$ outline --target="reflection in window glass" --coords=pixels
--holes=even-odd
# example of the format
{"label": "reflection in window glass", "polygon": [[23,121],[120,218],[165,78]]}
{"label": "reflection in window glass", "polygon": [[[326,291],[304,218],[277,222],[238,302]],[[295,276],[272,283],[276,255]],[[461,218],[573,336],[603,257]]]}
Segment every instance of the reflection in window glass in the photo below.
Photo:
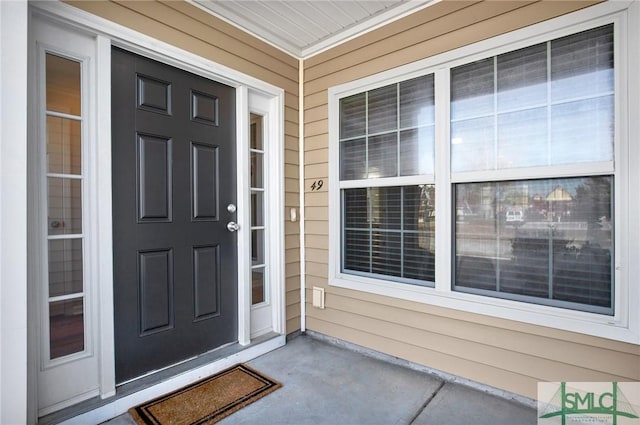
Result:
{"label": "reflection in window glass", "polygon": [[264,162],[265,155],[264,146],[264,117],[256,114],[251,114],[250,148],[251,162],[250,205],[251,227],[251,257],[252,289],[251,296],[253,305],[265,302],[266,298],[265,273],[266,269],[265,248],[265,211]]}
{"label": "reflection in window glass", "polygon": [[251,193],[251,227],[260,226],[264,226],[264,215],[263,198],[264,192],[256,191]]}
{"label": "reflection in window glass", "polygon": [[368,93],[368,103],[367,107],[368,115],[368,133],[373,134],[385,131],[393,130],[397,128],[397,84],[392,85],[373,90]]}
{"label": "reflection in window glass", "polygon": [[422,175],[434,173],[434,161],[430,160],[434,157],[434,144],[435,146],[433,127],[423,127],[415,129],[405,130],[400,133],[400,176]]}
{"label": "reflection in window glass", "polygon": [[250,153],[251,159],[251,188],[263,188],[263,172],[264,154],[261,152],[257,152],[253,151]]}
{"label": "reflection in window glass", "polygon": [[49,173],[68,174],[72,174],[77,175],[81,174],[81,125],[80,121],[51,116],[47,116],[47,168]]}
{"label": "reflection in window glass", "polygon": [[258,115],[254,114],[250,114],[251,121],[250,126],[250,149],[255,150],[263,150],[263,132],[262,117]]}
{"label": "reflection in window glass", "polygon": [[364,136],[366,127],[366,93],[363,93],[342,99],[340,103],[340,138],[343,139]]}
{"label": "reflection in window glass", "polygon": [[350,180],[363,179],[367,177],[366,162],[366,139],[363,138],[344,141],[340,143],[340,180]]}
{"label": "reflection in window glass", "polygon": [[340,181],[432,174],[434,170],[435,118],[433,73],[406,81],[386,86],[340,100]]}
{"label": "reflection in window glass", "polygon": [[85,347],[84,338],[84,319],[83,298],[78,299],[54,302],[49,302],[49,321],[50,359],[54,359],[79,352],[84,351]]}
{"label": "reflection in window glass", "polygon": [[613,293],[613,229],[612,176],[458,184],[455,187],[455,290],[479,292],[491,291],[503,297],[553,305],[563,304],[570,308],[592,311],[612,313]]}
{"label": "reflection in window glass", "polygon": [[251,294],[252,304],[253,305],[259,304],[265,302],[266,298],[265,289],[265,269],[266,268],[262,267],[252,269],[252,290]]}
{"label": "reflection in window glass", "polygon": [[83,186],[82,141],[81,63],[52,54],[48,52],[45,56],[46,126],[43,130],[46,135],[44,148],[46,152],[46,197],[41,201],[47,212],[47,267],[48,285],[43,294],[48,301],[49,337],[49,360],[84,351],[85,345],[84,318],[85,314],[84,295],[83,210]]}
{"label": "reflection in window glass", "polygon": [[414,186],[347,189],[342,191],[344,221],[343,240],[343,273],[391,276],[404,282],[420,285],[433,285],[434,279],[435,244],[435,202],[433,185],[420,185]]}
{"label": "reflection in window glass", "polygon": [[368,146],[368,178],[392,177],[397,176],[397,134],[395,133],[373,136],[369,137]]}
{"label": "reflection in window glass", "polygon": [[460,66],[451,69],[451,143],[452,147],[451,166],[453,172],[492,170],[522,167],[551,166],[582,162],[611,161],[613,157],[614,119],[614,98],[613,24]]}
{"label": "reflection in window glass", "polygon": [[83,292],[83,262],[82,239],[59,239],[57,240],[49,240],[48,245],[48,257],[49,297],[53,297]]}
{"label": "reflection in window glass", "polygon": [[49,235],[78,234],[82,234],[82,198],[81,193],[82,181],[78,179],[59,178],[47,177],[48,201],[48,227]]}
{"label": "reflection in window glass", "polygon": [[57,112],[62,113],[79,116],[81,115],[81,63],[48,53],[46,55],[46,107],[47,111]]}

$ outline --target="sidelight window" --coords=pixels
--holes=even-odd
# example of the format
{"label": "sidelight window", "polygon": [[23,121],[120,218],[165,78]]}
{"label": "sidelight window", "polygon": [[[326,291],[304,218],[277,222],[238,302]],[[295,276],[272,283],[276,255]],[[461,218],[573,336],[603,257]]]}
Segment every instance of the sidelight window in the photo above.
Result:
{"label": "sidelight window", "polygon": [[252,261],[251,270],[251,301],[252,305],[260,304],[268,301],[266,278],[265,239],[265,219],[264,202],[265,196],[264,173],[265,151],[263,136],[263,117],[256,114],[251,114],[250,129],[250,156],[251,170],[250,174],[251,210],[251,257]]}
{"label": "sidelight window", "polygon": [[49,360],[85,351],[85,297],[83,263],[83,197],[82,144],[81,63],[46,52],[45,68],[46,80],[46,185],[48,260],[48,304]]}

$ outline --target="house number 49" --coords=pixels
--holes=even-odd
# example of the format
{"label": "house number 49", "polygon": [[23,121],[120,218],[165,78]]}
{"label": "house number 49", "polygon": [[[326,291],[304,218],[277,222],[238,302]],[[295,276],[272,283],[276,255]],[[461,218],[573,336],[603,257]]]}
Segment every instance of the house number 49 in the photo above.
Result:
{"label": "house number 49", "polygon": [[313,182],[310,187],[311,191],[318,191],[322,188],[324,183],[323,180],[317,180]]}

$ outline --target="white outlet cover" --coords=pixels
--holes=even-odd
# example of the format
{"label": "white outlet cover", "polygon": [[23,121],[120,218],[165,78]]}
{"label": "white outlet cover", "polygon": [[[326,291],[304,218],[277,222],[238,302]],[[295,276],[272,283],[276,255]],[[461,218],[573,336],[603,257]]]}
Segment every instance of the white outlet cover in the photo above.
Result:
{"label": "white outlet cover", "polygon": [[317,287],[313,287],[313,298],[312,303],[313,307],[324,309],[325,307],[325,299],[324,288]]}

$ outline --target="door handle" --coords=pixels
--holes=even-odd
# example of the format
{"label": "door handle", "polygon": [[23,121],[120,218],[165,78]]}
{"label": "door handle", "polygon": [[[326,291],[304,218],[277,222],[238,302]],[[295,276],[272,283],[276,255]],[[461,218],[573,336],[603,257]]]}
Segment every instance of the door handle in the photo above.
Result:
{"label": "door handle", "polygon": [[229,232],[234,232],[240,229],[240,225],[232,221],[227,224],[227,228]]}

